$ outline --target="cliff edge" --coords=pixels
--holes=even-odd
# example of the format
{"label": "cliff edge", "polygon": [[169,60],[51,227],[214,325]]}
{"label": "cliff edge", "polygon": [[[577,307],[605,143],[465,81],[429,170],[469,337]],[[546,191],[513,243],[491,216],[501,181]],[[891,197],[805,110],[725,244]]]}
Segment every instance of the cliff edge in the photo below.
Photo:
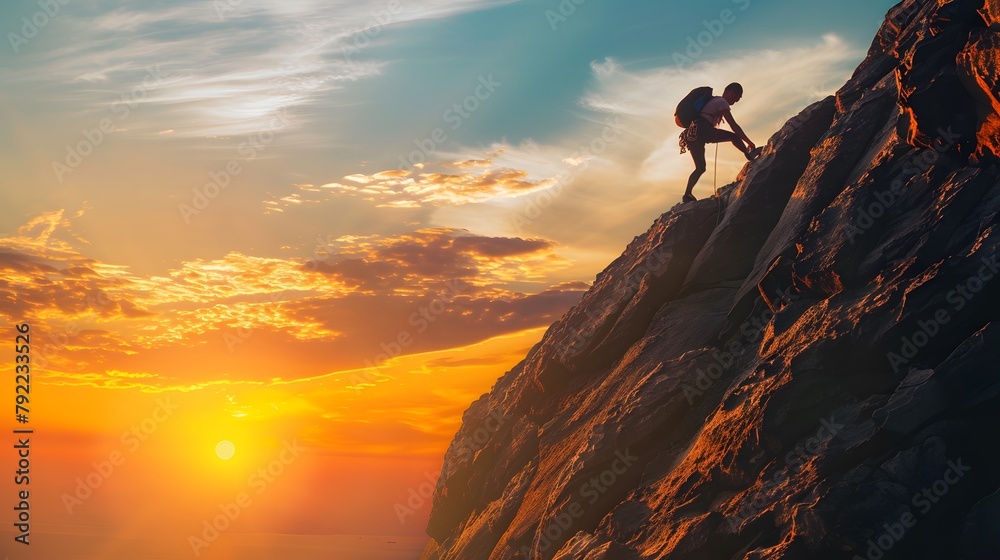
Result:
{"label": "cliff edge", "polygon": [[662,216],[600,275],[580,303],[555,323],[526,358],[469,408],[446,456],[427,532],[432,538],[422,560],[536,559],[637,560],[1000,558],[1000,314],[1000,169],[1000,0],[908,0],[891,9],[864,62],[837,94],[808,107],[769,139],[762,156],[715,199],[677,206]]}

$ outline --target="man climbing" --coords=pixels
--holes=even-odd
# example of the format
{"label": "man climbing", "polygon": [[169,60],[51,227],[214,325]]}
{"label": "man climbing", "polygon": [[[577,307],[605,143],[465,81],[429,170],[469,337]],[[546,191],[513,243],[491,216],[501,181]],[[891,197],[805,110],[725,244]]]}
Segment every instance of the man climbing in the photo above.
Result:
{"label": "man climbing", "polygon": [[[681,135],[680,140],[681,154],[689,150],[695,163],[695,170],[690,176],[682,201],[689,202],[697,200],[692,193],[694,186],[707,169],[705,153],[707,144],[712,143],[730,142],[751,161],[760,154],[761,149],[755,146],[735,120],[730,107],[742,99],[743,87],[738,83],[731,83],[726,87],[722,96],[711,97],[700,109],[699,113]],[[732,132],[717,128],[723,119],[731,126]]]}

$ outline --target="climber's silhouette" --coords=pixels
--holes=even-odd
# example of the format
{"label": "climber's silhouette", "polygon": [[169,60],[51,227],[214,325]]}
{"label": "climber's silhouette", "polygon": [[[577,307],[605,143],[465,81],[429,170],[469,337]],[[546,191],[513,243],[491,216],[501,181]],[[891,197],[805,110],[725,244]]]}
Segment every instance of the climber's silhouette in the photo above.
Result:
{"label": "climber's silhouette", "polygon": [[[738,83],[732,83],[726,87],[722,96],[712,96],[711,88],[703,87],[692,91],[679,105],[676,114],[677,123],[686,129],[680,136],[681,154],[689,150],[695,163],[695,170],[690,176],[682,201],[687,202],[696,200],[692,193],[694,186],[707,169],[705,150],[707,144],[712,143],[730,142],[745,155],[750,162],[761,152],[738,125],[731,112],[731,106],[742,98],[744,88]],[[732,132],[717,128],[723,118],[731,126]]]}

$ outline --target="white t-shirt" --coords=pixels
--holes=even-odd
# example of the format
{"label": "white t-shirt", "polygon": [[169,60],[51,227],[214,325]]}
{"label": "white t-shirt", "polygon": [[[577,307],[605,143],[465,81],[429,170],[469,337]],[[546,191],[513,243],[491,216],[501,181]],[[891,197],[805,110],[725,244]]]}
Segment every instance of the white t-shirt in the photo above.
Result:
{"label": "white t-shirt", "polygon": [[717,128],[721,122],[724,113],[732,108],[731,106],[725,98],[720,96],[715,96],[701,109],[701,115],[703,116]]}

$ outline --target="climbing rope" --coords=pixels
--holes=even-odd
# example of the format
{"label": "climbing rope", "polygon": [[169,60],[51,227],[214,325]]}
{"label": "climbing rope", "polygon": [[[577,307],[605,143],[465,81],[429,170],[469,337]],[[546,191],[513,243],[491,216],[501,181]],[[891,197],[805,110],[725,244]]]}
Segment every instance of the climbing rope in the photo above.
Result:
{"label": "climbing rope", "polygon": [[713,184],[715,191],[716,196],[718,197],[717,174],[717,168],[718,150],[719,144],[715,142],[715,152],[714,173]]}
{"label": "climbing rope", "polygon": [[715,191],[715,195],[717,199],[718,208],[717,217],[717,227],[721,223],[722,207],[721,198],[719,194],[717,182],[717,174],[718,152],[719,145],[717,142],[715,145],[715,154],[714,173],[713,184]]}

